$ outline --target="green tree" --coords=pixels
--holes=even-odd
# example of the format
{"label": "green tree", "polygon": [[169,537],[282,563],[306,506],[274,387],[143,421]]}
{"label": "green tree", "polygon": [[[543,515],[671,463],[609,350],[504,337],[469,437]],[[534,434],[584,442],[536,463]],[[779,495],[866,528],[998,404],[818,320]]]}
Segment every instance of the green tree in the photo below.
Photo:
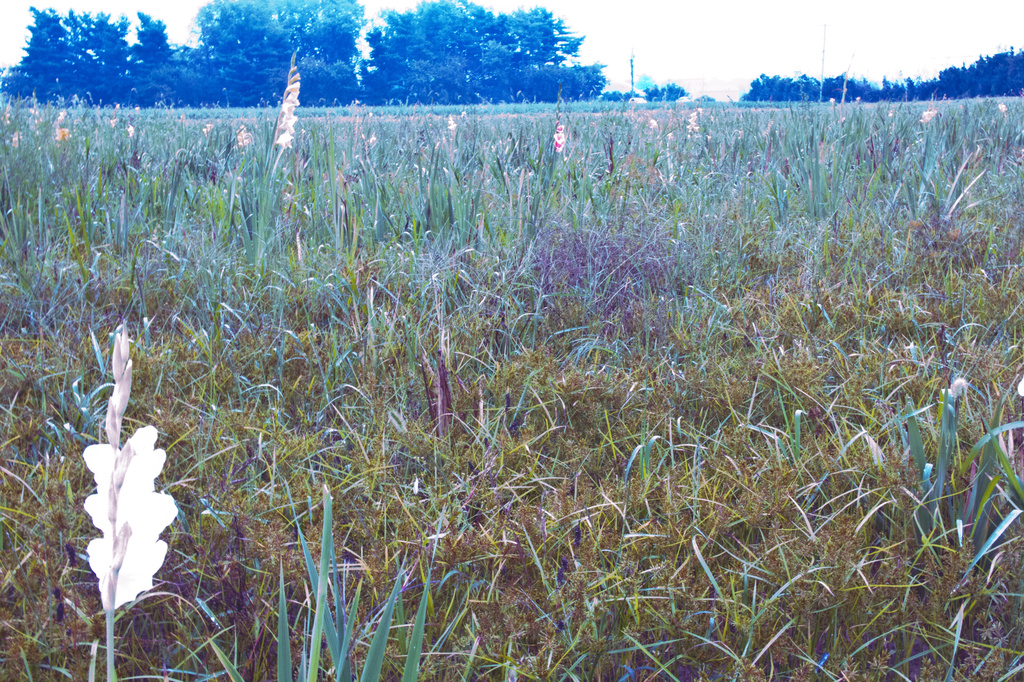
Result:
{"label": "green tree", "polygon": [[582,37],[575,36],[565,25],[563,20],[555,17],[551,12],[543,8],[537,7],[530,10],[519,9],[511,15],[511,23],[510,28],[517,47],[515,63],[518,67],[563,66],[578,59],[578,52],[583,41]]}
{"label": "green tree", "polygon": [[127,36],[130,26],[128,19],[122,15],[115,20],[105,13],[100,13],[94,19],[87,15],[80,15],[84,31],[84,38],[78,46],[78,58],[81,66],[79,88],[83,96],[89,98],[94,102],[107,104],[128,101],[128,79],[129,47],[127,43]]}
{"label": "green tree", "polygon": [[555,100],[560,82],[563,86],[563,96],[597,96],[604,84],[600,65],[585,67],[577,65],[579,48],[583,39],[572,34],[562,21],[545,9],[519,10],[511,14],[496,14],[472,2],[442,0],[434,2],[421,2],[415,9],[404,12],[390,11],[383,14],[384,23],[370,31],[367,37],[371,57],[363,64],[364,97],[370,102],[411,101],[449,103],[530,99]]}
{"label": "green tree", "polygon": [[250,106],[276,100],[284,89],[291,53],[287,32],[270,4],[256,0],[214,0],[200,9],[196,21],[200,35],[197,68],[207,81],[203,92],[195,94],[208,103],[218,103],[233,106]]}
{"label": "green tree", "polygon": [[357,69],[359,54],[357,40],[365,23],[362,6],[351,0],[282,0],[277,7],[277,14],[288,36],[289,45],[297,55],[297,63],[302,79],[302,89],[304,100],[329,104],[336,102],[347,103],[359,95]]}
{"label": "green tree", "polygon": [[139,103],[149,105],[164,101],[174,101],[176,92],[177,73],[173,63],[174,51],[168,40],[165,23],[139,11],[138,16],[137,42],[130,47],[129,62],[129,74],[134,93]]}
{"label": "green tree", "polygon": [[61,95],[61,76],[66,75],[69,67],[68,54],[68,32],[55,10],[51,9],[41,10],[31,6],[33,22],[29,27],[30,37],[25,50],[25,55],[15,70],[11,80],[11,89],[14,94],[27,97],[34,93],[40,100],[48,100]]}
{"label": "green tree", "polygon": [[70,11],[63,17],[51,9],[41,11],[33,7],[31,11],[33,18],[25,56],[15,70],[11,91],[24,96],[36,95],[41,100],[77,97],[99,103],[107,103],[125,100],[127,93],[128,46],[126,38],[129,27],[128,20],[123,16],[116,19],[102,13],[94,17],[89,14]]}

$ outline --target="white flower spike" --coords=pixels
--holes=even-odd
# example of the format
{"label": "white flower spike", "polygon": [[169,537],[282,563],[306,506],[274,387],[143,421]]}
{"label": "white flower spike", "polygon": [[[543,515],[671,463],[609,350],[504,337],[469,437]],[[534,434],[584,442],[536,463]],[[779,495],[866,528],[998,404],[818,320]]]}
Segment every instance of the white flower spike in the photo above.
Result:
{"label": "white flower spike", "polygon": [[[162,566],[168,547],[158,536],[176,517],[178,511],[172,496],[154,491],[154,479],[162,470],[166,457],[164,449],[154,449],[158,431],[152,426],[145,426],[134,434],[116,456],[110,444],[99,444],[88,447],[84,454],[87,465],[95,476],[98,491],[86,499],[85,508],[104,537],[91,540],[87,548],[90,566],[100,580],[104,610],[115,609],[134,600],[139,594],[152,588],[154,574]],[[115,573],[116,582],[111,589],[110,581]],[[121,478],[121,485],[117,486],[117,478]],[[111,604],[111,591],[115,598]]]}
{"label": "white flower spike", "polygon": [[165,450],[155,448],[157,430],[151,425],[138,430],[121,449],[119,443],[122,418],[130,395],[132,363],[129,358],[129,340],[123,329],[119,329],[115,338],[113,360],[114,390],[108,404],[106,431],[109,443],[91,445],[84,451],[84,458],[96,481],[97,492],[86,499],[84,507],[103,536],[90,541],[87,549],[91,568],[98,578],[104,611],[111,613],[118,607],[134,600],[140,593],[153,588],[153,576],[163,563],[168,547],[158,536],[177,515],[177,507],[171,495],[155,492],[154,479],[162,470],[166,457]]}

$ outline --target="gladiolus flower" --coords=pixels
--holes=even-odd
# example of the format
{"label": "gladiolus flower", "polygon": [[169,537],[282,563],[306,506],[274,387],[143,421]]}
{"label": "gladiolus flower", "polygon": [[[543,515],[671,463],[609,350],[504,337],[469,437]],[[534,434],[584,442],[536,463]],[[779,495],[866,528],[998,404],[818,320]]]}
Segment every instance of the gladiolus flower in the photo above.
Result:
{"label": "gladiolus flower", "polygon": [[927,124],[937,115],[938,111],[932,104],[927,111],[923,112],[920,122],[923,124]]}
{"label": "gladiolus flower", "polygon": [[135,131],[134,127],[130,124],[127,127],[127,134],[129,138],[130,139],[134,137]]}
{"label": "gladiolus flower", "polygon": [[59,142],[66,140],[70,138],[70,132],[67,128],[59,127],[55,131],[55,140]]}
{"label": "gladiolus flower", "polygon": [[294,65],[290,69],[287,85],[282,103],[274,144],[286,149],[291,146],[295,136],[294,126],[297,121],[297,117],[294,112],[299,104],[300,76]]}
{"label": "gladiolus flower", "polygon": [[172,496],[154,491],[154,479],[163,467],[166,456],[163,449],[154,449],[158,433],[152,425],[141,428],[120,448],[119,444],[122,419],[130,395],[132,364],[129,358],[129,340],[123,329],[116,333],[112,363],[115,389],[109,400],[105,428],[109,443],[90,445],[83,454],[85,462],[94,475],[97,492],[86,499],[84,507],[103,537],[91,540],[87,548],[90,566],[98,579],[104,611],[111,613],[118,607],[135,599],[140,593],[153,587],[153,576],[163,563],[168,548],[166,542],[159,540],[159,535],[177,515],[177,508]]}
{"label": "gladiolus flower", "polygon": [[242,125],[236,135],[236,140],[239,147],[245,147],[249,145],[253,142],[253,135],[248,131],[244,125]]}
{"label": "gladiolus flower", "polygon": [[700,114],[702,110],[697,107],[688,118],[687,129],[687,134],[694,134],[700,131],[699,123],[698,123]]}
{"label": "gladiolus flower", "polygon": [[998,109],[1001,113],[1005,115],[1006,114],[1008,109],[1006,105],[1007,104],[1001,103],[998,104]]}
{"label": "gladiolus flower", "polygon": [[457,126],[452,116],[449,116],[448,123],[448,129],[453,132],[456,130]]}
{"label": "gladiolus flower", "polygon": [[564,147],[566,141],[566,137],[563,125],[560,124],[556,126],[556,130],[554,136],[554,149],[556,153],[561,153]]}
{"label": "gladiolus flower", "polygon": [[[141,593],[153,588],[153,577],[164,561],[168,545],[158,537],[177,515],[177,507],[171,495],[154,492],[154,480],[163,467],[166,457],[164,449],[154,449],[158,431],[152,426],[145,426],[134,434],[117,454],[111,444],[98,444],[87,447],[83,457],[95,477],[97,492],[86,499],[85,508],[104,537],[91,540],[87,548],[90,566],[100,581],[104,610],[110,610],[132,601]],[[116,579],[113,589],[114,601],[110,601],[110,583]],[[119,475],[122,483],[115,488]]]}

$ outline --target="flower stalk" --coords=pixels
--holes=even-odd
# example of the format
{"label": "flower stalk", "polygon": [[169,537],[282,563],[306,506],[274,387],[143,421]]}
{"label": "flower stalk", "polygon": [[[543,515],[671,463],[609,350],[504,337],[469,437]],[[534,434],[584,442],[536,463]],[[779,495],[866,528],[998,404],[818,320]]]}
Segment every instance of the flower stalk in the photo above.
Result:
{"label": "flower stalk", "polygon": [[109,400],[105,427],[108,443],[88,446],[83,455],[96,480],[97,492],[86,499],[84,507],[103,536],[90,541],[87,549],[90,566],[98,579],[102,603],[106,616],[107,652],[107,680],[115,680],[113,638],[114,611],[117,607],[135,600],[139,594],[153,588],[153,576],[163,563],[168,547],[158,536],[177,515],[177,508],[172,496],[154,491],[154,479],[162,469],[166,456],[164,450],[154,448],[158,433],[152,425],[141,428],[120,448],[120,438],[123,416],[130,396],[132,365],[129,355],[129,339],[122,326],[116,331],[112,363],[114,390]]}

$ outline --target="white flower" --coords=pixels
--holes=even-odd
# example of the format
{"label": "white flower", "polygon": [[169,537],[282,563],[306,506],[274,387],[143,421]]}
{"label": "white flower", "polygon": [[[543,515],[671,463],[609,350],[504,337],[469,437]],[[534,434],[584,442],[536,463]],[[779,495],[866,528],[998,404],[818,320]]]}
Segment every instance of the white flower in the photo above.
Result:
{"label": "white flower", "polygon": [[1019,395],[1023,398],[1024,398],[1024,378],[1022,378],[1021,382],[1018,384],[1017,391]]}
{"label": "white flower", "polygon": [[[154,449],[158,431],[152,426],[145,426],[134,434],[116,456],[111,444],[98,444],[87,447],[84,454],[85,462],[96,478],[97,492],[86,499],[84,507],[104,537],[91,540],[87,548],[90,566],[100,581],[104,610],[110,610],[132,601],[141,593],[152,588],[154,574],[162,565],[169,545],[158,537],[177,515],[177,507],[171,495],[154,492],[154,480],[163,468],[166,456],[164,449]],[[116,572],[115,600],[111,605],[105,583],[119,559],[120,565]],[[119,488],[112,489],[117,474],[123,466],[123,479]],[[122,544],[117,536],[126,537]]]}
{"label": "white flower", "polygon": [[554,140],[554,149],[556,153],[561,153],[567,139],[564,130],[564,125],[558,124],[553,138]]}
{"label": "white flower", "polygon": [[296,68],[292,66],[289,75],[288,82],[282,104],[274,144],[280,146],[284,149],[290,148],[295,135],[294,127],[298,117],[294,113],[295,109],[299,106],[300,76]]}
{"label": "white flower", "polygon": [[920,122],[923,124],[927,124],[937,115],[938,111],[933,104],[922,115]]}
{"label": "white flower", "polygon": [[454,118],[450,115],[448,119],[448,129],[453,132],[457,129],[457,125],[454,120]]}
{"label": "white flower", "polygon": [[130,124],[127,127],[127,133],[129,138],[133,138],[134,137],[135,131],[134,127]]}
{"label": "white flower", "polygon": [[142,427],[121,449],[119,444],[122,419],[130,395],[132,366],[129,356],[129,340],[123,329],[119,329],[115,338],[112,362],[114,389],[109,400],[105,426],[108,443],[91,445],[84,451],[84,458],[95,479],[97,492],[86,499],[84,507],[103,536],[90,542],[87,548],[90,566],[98,578],[103,606],[109,617],[118,606],[132,601],[142,592],[152,588],[153,576],[163,563],[168,545],[159,539],[160,532],[177,516],[177,508],[171,495],[154,492],[154,479],[161,470],[166,458],[164,450],[154,449],[158,432],[151,426]]}
{"label": "white flower", "polygon": [[688,118],[687,131],[688,134],[693,134],[699,132],[700,128],[698,123],[701,110],[699,108],[694,110]]}
{"label": "white flower", "polygon": [[1001,103],[998,104],[998,109],[1001,113],[1006,114],[1008,109],[1006,105],[1007,104]]}
{"label": "white flower", "polygon": [[959,377],[953,381],[950,388],[950,393],[955,400],[965,395],[968,389],[967,381],[961,377]]}

